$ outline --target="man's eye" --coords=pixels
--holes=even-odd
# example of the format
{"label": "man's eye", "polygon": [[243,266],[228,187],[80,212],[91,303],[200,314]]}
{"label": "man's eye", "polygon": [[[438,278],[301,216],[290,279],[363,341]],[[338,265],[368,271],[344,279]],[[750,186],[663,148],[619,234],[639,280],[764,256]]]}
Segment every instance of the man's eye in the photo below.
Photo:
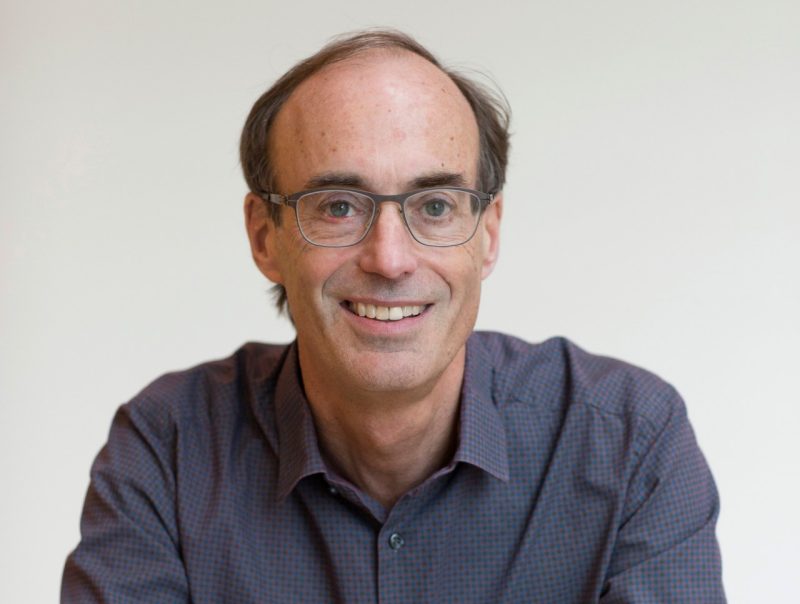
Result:
{"label": "man's eye", "polygon": [[327,204],[327,212],[330,216],[338,218],[343,218],[351,215],[353,209],[351,203],[344,201],[335,201]]}
{"label": "man's eye", "polygon": [[449,204],[440,199],[435,199],[427,201],[422,208],[426,216],[431,217],[440,217],[446,214],[450,209]]}

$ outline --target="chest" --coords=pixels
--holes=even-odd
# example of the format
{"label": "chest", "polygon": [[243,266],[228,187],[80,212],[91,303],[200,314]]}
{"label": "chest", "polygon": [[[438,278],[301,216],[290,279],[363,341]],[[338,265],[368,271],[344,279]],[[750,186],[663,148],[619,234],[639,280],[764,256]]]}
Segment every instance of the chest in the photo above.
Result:
{"label": "chest", "polygon": [[350,603],[426,602],[491,603],[533,601],[584,602],[598,597],[614,538],[612,529],[620,502],[610,489],[602,496],[581,496],[567,475],[555,482],[540,476],[537,489],[522,483],[502,483],[472,467],[462,466],[418,494],[402,498],[381,524],[349,494],[330,487],[321,474],[305,478],[284,501],[277,502],[266,492],[252,499],[221,495],[216,504],[186,514],[196,514],[182,544],[193,602],[340,602]]}

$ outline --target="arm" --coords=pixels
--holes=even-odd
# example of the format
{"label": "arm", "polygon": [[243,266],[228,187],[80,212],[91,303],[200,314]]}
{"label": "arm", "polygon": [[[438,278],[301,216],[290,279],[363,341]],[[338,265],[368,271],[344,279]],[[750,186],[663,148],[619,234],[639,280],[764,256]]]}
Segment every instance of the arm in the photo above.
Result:
{"label": "arm", "polygon": [[133,407],[129,404],[121,408],[115,416],[107,443],[93,464],[90,483],[81,520],[81,543],[68,557],[63,576],[61,598],[62,603],[82,602],[153,602],[166,603],[189,602],[187,579],[181,558],[175,510],[175,491],[173,450],[174,426],[168,421],[162,407],[153,417],[162,416],[162,421],[147,418],[144,413],[146,406]]}
{"label": "arm", "polygon": [[722,585],[720,555],[715,533],[715,525],[719,509],[719,499],[710,471],[697,444],[682,401],[675,395],[669,418],[650,446],[644,452],[630,482],[622,523],[619,530],[600,602],[604,604],[663,603],[725,603],[725,597]]}

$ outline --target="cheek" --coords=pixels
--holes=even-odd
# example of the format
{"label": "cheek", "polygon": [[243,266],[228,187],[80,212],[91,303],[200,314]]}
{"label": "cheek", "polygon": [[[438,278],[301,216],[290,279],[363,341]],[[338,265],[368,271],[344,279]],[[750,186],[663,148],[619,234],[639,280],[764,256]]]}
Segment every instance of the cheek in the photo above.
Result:
{"label": "cheek", "polygon": [[298,235],[299,239],[290,241],[285,246],[286,250],[282,260],[285,276],[284,283],[290,301],[296,305],[309,306],[317,306],[321,305],[325,297],[326,292],[336,280],[338,275],[342,273],[347,260],[338,250],[315,247],[309,244]]}
{"label": "cheek", "polygon": [[484,249],[485,245],[482,231],[478,231],[473,238],[466,245],[462,246],[464,256],[462,260],[464,267],[465,265],[464,273],[469,274],[471,279],[473,279],[480,285],[481,276],[484,254]]}
{"label": "cheek", "polygon": [[282,283],[286,289],[290,302],[294,304],[301,301],[301,293],[307,290],[309,283],[314,281],[313,272],[315,264],[309,257],[311,252],[307,243],[288,230],[294,225],[285,224],[283,231],[276,241],[276,252],[278,256],[277,263],[280,268]]}
{"label": "cheek", "polygon": [[465,253],[469,260],[468,267],[464,272],[463,278],[465,283],[464,302],[465,319],[471,320],[470,329],[474,324],[480,303],[480,299],[483,276],[483,242],[479,239],[470,243],[475,243],[465,249]]}
{"label": "cheek", "polygon": [[473,240],[466,245],[451,249],[455,254],[439,267],[438,272],[448,284],[451,294],[455,300],[460,300],[464,303],[472,303],[474,299],[478,298],[480,293],[482,265],[481,260],[481,255],[478,251],[477,241]]}

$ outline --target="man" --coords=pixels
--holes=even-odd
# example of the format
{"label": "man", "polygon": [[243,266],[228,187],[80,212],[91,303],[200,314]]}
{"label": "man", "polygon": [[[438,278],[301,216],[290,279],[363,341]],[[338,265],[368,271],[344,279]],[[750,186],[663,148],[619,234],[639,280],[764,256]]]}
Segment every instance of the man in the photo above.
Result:
{"label": "man", "polygon": [[589,355],[562,338],[534,346],[500,334],[473,333],[482,282],[497,262],[509,123],[502,103],[471,80],[444,70],[424,48],[397,32],[369,32],[338,40],[287,73],[253,107],[242,136],[242,162],[250,192],[245,199],[246,224],[254,259],[261,272],[278,286],[278,306],[287,306],[298,335],[292,346],[246,345],[231,358],[158,379],[116,415],[108,443],[94,464],[82,522],[82,541],[67,561],[61,599],[70,602],[723,602],[719,556],[714,531],[718,507],[716,490],[675,390],[654,376],[617,361]]}

